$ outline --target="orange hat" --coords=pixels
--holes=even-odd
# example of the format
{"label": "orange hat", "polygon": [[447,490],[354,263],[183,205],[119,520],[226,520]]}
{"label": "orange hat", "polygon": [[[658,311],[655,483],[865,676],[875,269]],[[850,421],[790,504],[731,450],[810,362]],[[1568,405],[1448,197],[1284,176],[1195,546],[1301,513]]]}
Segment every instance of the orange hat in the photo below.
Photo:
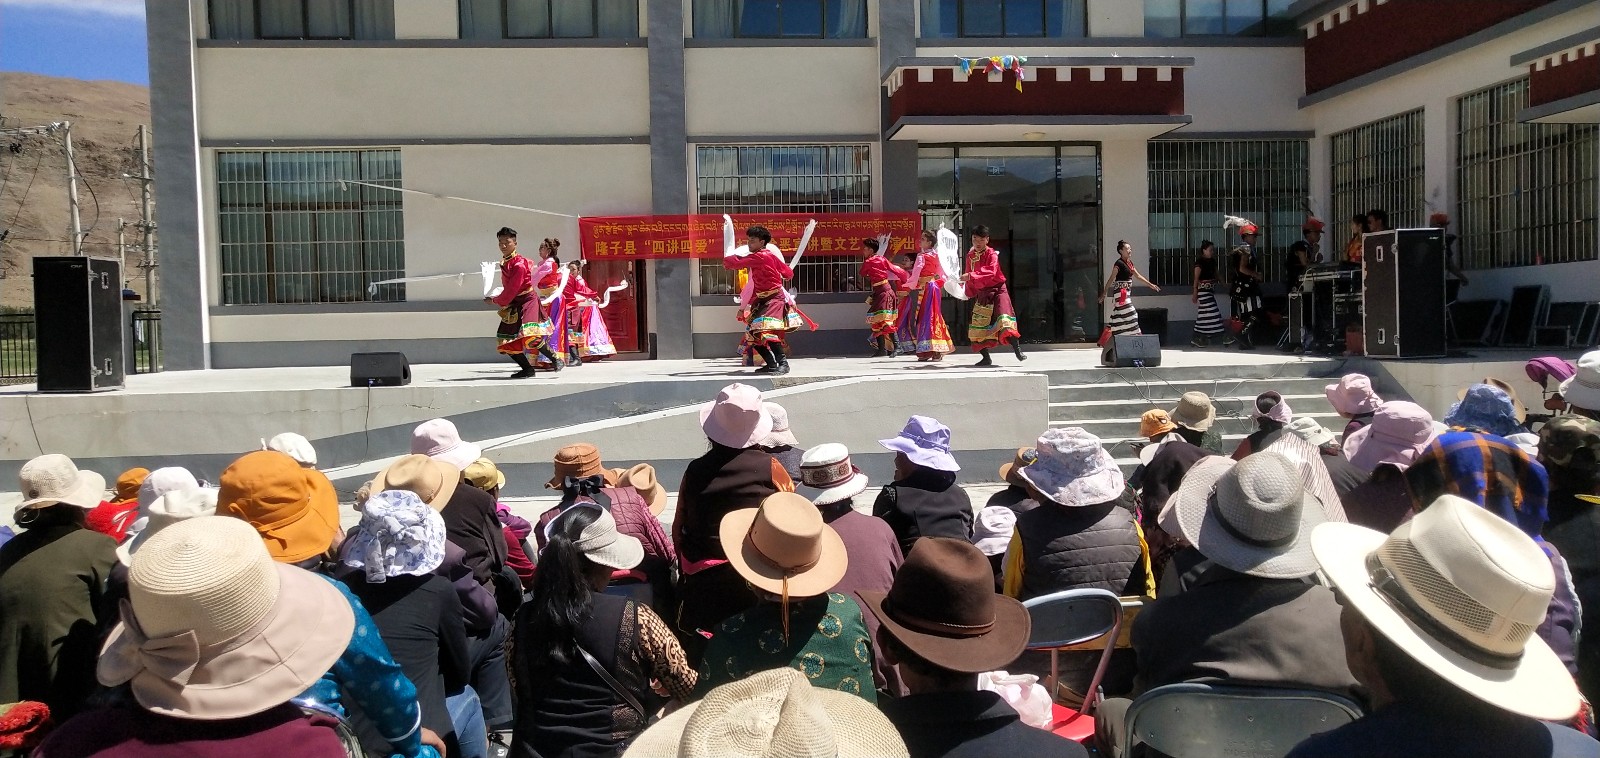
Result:
{"label": "orange hat", "polygon": [[137,501],[140,487],[150,473],[148,469],[135,467],[124,472],[116,479],[115,494],[113,503],[124,503]]}
{"label": "orange hat", "polygon": [[1307,232],[1311,231],[1322,232],[1325,227],[1324,222],[1314,217],[1308,217],[1303,224],[1302,231]]}
{"label": "orange hat", "polygon": [[1258,229],[1256,225],[1252,224],[1245,224],[1240,227],[1240,235],[1253,235],[1258,233]]}
{"label": "orange hat", "polygon": [[558,449],[554,457],[554,475],[546,484],[546,489],[561,489],[565,477],[584,478],[597,475],[602,476],[607,487],[615,486],[616,480],[615,475],[604,467],[598,447],[590,443],[578,443]]}
{"label": "orange hat", "polygon": [[1140,436],[1151,438],[1175,430],[1177,426],[1168,412],[1162,409],[1151,409],[1141,415]]}
{"label": "orange hat", "polygon": [[290,456],[276,451],[258,451],[249,453],[236,460],[220,476],[217,513],[242,519],[256,528],[273,559],[285,563],[297,563],[325,552],[340,529],[337,495],[330,481],[318,471],[304,468]]}
{"label": "orange hat", "polygon": [[1440,227],[1447,225],[1450,219],[1447,213],[1438,212],[1430,215],[1429,220],[1430,225]]}

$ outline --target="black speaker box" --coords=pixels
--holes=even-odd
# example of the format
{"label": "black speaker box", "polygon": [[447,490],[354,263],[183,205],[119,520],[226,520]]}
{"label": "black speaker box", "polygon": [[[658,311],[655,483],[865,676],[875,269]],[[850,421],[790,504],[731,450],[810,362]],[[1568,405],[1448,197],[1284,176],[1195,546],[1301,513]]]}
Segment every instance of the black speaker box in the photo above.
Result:
{"label": "black speaker box", "polygon": [[1443,232],[1435,228],[1394,230],[1366,234],[1363,238],[1363,333],[1366,356],[1376,358],[1442,357],[1447,354],[1445,303],[1445,268]]}
{"label": "black speaker box", "polygon": [[1138,308],[1137,312],[1140,330],[1144,335],[1155,335],[1158,339],[1158,344],[1166,344],[1168,333],[1168,309],[1161,307],[1150,307],[1146,308]]}
{"label": "black speaker box", "polygon": [[1104,352],[1103,363],[1108,366],[1121,367],[1157,367],[1161,365],[1161,345],[1159,336],[1141,334],[1139,335],[1118,335],[1113,337]]}
{"label": "black speaker box", "polygon": [[376,352],[374,353],[355,353],[351,355],[351,386],[356,387],[400,386],[409,384],[412,378],[409,363],[405,355],[400,352]]}
{"label": "black speaker box", "polygon": [[69,256],[33,258],[36,330],[37,384],[39,392],[90,392],[117,389],[124,387],[124,335],[120,262],[116,259]]}

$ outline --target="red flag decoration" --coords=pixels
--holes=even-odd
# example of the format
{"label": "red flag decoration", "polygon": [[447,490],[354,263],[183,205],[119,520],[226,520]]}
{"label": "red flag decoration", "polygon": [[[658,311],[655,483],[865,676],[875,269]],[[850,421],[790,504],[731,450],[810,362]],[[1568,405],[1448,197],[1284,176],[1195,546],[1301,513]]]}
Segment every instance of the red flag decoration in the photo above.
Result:
{"label": "red flag decoration", "polygon": [[[591,260],[617,260],[718,257],[722,256],[722,216],[718,214],[584,217],[578,219],[582,257]],[[774,243],[788,256],[793,256],[807,222],[814,218],[818,223],[807,249],[807,255],[860,255],[862,240],[889,234],[891,254],[914,252],[918,249],[922,223],[920,214],[914,213],[763,213],[733,214],[737,237],[742,244],[744,228],[756,225],[765,226],[772,234]]]}

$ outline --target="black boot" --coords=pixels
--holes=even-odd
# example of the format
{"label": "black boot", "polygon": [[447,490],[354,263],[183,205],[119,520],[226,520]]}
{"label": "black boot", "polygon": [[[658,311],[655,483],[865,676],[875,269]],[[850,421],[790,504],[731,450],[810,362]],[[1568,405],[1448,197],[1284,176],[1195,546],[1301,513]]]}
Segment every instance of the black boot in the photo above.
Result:
{"label": "black boot", "polygon": [[764,365],[756,369],[753,373],[762,374],[768,374],[777,372],[777,362],[770,347],[766,345],[753,345],[753,350],[764,360]]}
{"label": "black boot", "polygon": [[1016,357],[1019,361],[1023,361],[1027,360],[1027,356],[1023,352],[1019,341],[1014,341],[1012,344],[1013,350]]}
{"label": "black boot", "polygon": [[1238,336],[1239,349],[1244,350],[1253,350],[1255,346],[1252,339],[1251,334],[1254,324],[1254,318],[1246,321],[1240,330]]}
{"label": "black boot", "polygon": [[579,355],[578,348],[574,346],[568,349],[568,365],[575,366],[581,365],[582,361]]}
{"label": "black boot", "polygon": [[982,358],[978,363],[974,364],[977,367],[988,367],[994,365],[988,349],[981,349],[980,352]]}
{"label": "black boot", "polygon": [[548,344],[539,346],[539,354],[552,364],[553,371],[558,372],[563,368],[561,361],[555,356]]}
{"label": "black boot", "polygon": [[782,344],[774,343],[769,348],[772,354],[777,361],[777,365],[773,373],[780,375],[788,374],[790,371],[790,367],[784,351],[784,347]]}
{"label": "black boot", "polygon": [[874,358],[884,357],[890,354],[886,351],[887,338],[882,337],[878,337],[871,340],[874,347],[874,352],[871,357]]}
{"label": "black boot", "polygon": [[522,369],[511,375],[511,379],[531,378],[536,375],[536,370],[525,354],[519,353],[515,354],[511,354],[510,358]]}

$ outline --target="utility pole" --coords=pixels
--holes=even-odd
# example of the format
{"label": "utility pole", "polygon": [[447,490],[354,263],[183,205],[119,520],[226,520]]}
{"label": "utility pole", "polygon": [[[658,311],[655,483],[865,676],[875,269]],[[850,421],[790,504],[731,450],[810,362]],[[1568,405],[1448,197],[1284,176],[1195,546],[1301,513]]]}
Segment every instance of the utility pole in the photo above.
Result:
{"label": "utility pole", "polygon": [[125,231],[126,223],[124,218],[120,217],[117,220],[118,224],[117,229],[117,247],[119,255],[120,267],[121,271],[126,272],[126,248]]}
{"label": "utility pole", "polygon": [[58,124],[63,133],[68,179],[68,191],[71,221],[71,253],[76,256],[83,256],[83,235],[81,220],[77,184],[80,178],[77,173],[71,135],[71,121],[65,121]]}
{"label": "utility pole", "polygon": [[145,301],[153,306],[156,302],[153,276],[157,261],[154,239],[156,226],[153,220],[152,195],[153,178],[149,155],[149,128],[141,124],[138,131],[139,157],[139,175],[123,175],[140,183],[141,209],[141,218],[138,225],[141,231],[141,242],[142,258],[139,266],[144,270],[145,288]]}

